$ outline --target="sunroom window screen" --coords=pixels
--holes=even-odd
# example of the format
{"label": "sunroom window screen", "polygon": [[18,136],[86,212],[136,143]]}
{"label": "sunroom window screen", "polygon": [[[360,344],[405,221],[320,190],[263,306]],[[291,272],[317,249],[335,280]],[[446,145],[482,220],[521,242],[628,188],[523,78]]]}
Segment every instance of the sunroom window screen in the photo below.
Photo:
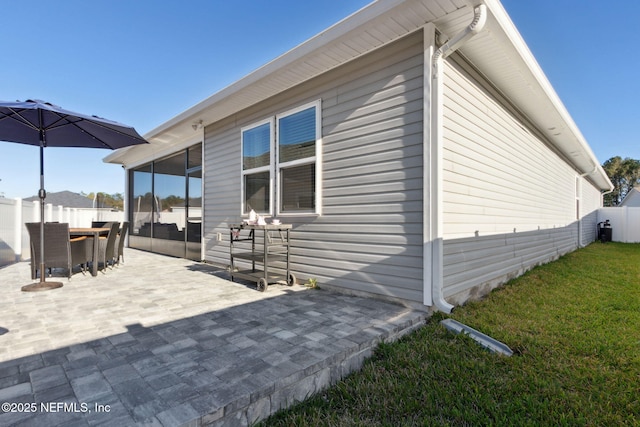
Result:
{"label": "sunroom window screen", "polygon": [[279,119],[279,162],[283,163],[291,161],[315,156],[316,128],[316,115],[315,106]]}
{"label": "sunroom window screen", "polygon": [[270,165],[270,126],[269,122],[264,124],[248,130],[244,131],[242,140],[243,146],[243,170],[251,169]]}

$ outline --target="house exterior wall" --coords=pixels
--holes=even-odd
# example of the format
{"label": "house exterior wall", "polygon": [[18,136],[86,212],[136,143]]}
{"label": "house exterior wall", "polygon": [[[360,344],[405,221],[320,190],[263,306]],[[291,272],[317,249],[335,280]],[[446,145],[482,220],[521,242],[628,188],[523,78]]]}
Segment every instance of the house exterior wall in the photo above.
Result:
{"label": "house exterior wall", "polygon": [[640,190],[634,188],[630,190],[630,191],[625,198],[621,203],[620,206],[636,207],[640,207]]}
{"label": "house exterior wall", "polygon": [[[279,216],[283,222],[293,224],[292,241],[292,271],[303,281],[310,277],[317,278],[320,285],[418,302],[422,301],[422,180],[423,170],[422,150],[423,66],[422,34],[414,34],[239,113],[225,120],[206,127],[204,148],[205,204],[205,260],[222,265],[229,264],[229,224],[241,222],[240,154],[241,128],[300,105],[320,99],[322,112],[322,215]],[[217,241],[217,232],[223,235],[222,241]]]}
{"label": "house exterior wall", "polygon": [[596,240],[597,236],[597,232],[596,230],[598,219],[598,212],[601,207],[602,209],[602,195],[600,191],[592,185],[583,176],[580,179],[581,184],[580,188],[581,192],[580,203],[581,211],[582,245],[586,245]]}
{"label": "house exterior wall", "polygon": [[539,264],[550,261],[578,247],[578,217],[588,217],[589,227],[583,227],[583,237],[592,242],[594,236],[586,229],[591,227],[594,211],[599,205],[596,199],[597,190],[545,143],[510,104],[460,57],[452,56],[445,65],[443,178],[444,244],[444,295],[450,303],[460,303],[475,297]]}
{"label": "house exterior wall", "polygon": [[[322,215],[280,216],[283,222],[293,224],[292,270],[302,282],[313,276],[322,285],[414,302],[423,301],[422,243],[423,105],[423,50],[421,34],[414,34],[219,122],[206,126],[204,150],[205,202],[204,232],[205,260],[221,265],[229,265],[229,225],[241,222],[241,128],[312,101],[321,100],[322,118]],[[456,54],[445,61],[443,178],[444,296],[455,305],[475,297],[541,263],[548,262],[595,239],[596,210],[600,205],[600,192],[553,150],[500,94]]]}

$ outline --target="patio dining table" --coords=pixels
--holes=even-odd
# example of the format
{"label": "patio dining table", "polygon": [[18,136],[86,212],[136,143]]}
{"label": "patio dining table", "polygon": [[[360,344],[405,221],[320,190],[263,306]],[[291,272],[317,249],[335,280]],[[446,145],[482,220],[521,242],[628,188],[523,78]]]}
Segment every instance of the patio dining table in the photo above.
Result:
{"label": "patio dining table", "polygon": [[110,228],[79,228],[75,227],[69,229],[69,233],[71,237],[86,236],[93,238],[92,270],[91,271],[92,276],[97,276],[98,262],[99,256],[98,252],[99,246],[99,237],[108,235]]}

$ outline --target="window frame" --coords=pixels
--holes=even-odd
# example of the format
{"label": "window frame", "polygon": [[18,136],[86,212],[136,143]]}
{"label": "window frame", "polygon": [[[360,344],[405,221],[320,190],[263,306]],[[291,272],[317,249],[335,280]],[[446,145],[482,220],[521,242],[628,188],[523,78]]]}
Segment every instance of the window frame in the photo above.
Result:
{"label": "window frame", "polygon": [[[275,154],[273,149],[274,143],[274,135],[275,119],[271,117],[241,128],[241,156],[240,160],[241,182],[241,212],[243,216],[247,216],[246,207],[246,199],[245,176],[258,173],[269,172],[269,211],[255,211],[259,214],[273,215],[273,209],[274,175],[273,169],[274,159]],[[245,132],[261,126],[269,123],[269,164],[267,165],[244,170],[244,138]]]}
{"label": "window frame", "polygon": [[[245,176],[254,173],[269,172],[269,212],[256,212],[262,215],[275,216],[298,216],[321,215],[321,186],[322,178],[321,169],[322,137],[322,118],[321,100],[316,100],[296,107],[241,127],[241,155],[240,159],[241,181],[241,217],[249,216],[246,210],[246,199]],[[285,162],[280,162],[280,155],[279,128],[280,120],[310,108],[315,108],[315,152],[313,156],[292,160]],[[282,211],[282,170],[311,164],[315,164],[315,209],[310,210],[290,211]],[[244,170],[244,138],[245,132],[263,125],[269,123],[270,165]]]}
{"label": "window frame", "polygon": [[[306,215],[320,215],[320,196],[321,190],[320,183],[319,162],[321,150],[321,101],[317,100],[297,107],[276,115],[275,142],[275,153],[276,155],[274,168],[276,172],[276,200],[277,204],[276,209],[277,214],[283,216]],[[311,108],[315,108],[315,151],[314,156],[284,162],[280,162],[280,143],[279,132],[280,128],[279,124],[282,119]],[[281,170],[306,165],[315,164],[315,209],[311,210],[289,211],[282,211],[282,191],[283,187]]]}

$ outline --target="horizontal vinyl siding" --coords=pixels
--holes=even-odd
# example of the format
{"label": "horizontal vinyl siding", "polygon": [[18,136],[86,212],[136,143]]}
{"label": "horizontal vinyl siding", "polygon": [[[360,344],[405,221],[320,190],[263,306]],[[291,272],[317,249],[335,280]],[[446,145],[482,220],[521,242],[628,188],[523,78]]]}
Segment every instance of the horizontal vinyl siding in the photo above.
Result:
{"label": "horizontal vinyl siding", "polygon": [[556,259],[560,256],[576,249],[576,245],[578,229],[576,223],[566,227],[518,233],[501,234],[479,237],[444,240],[444,296],[451,304],[461,304],[468,300],[485,295],[492,289],[538,265],[546,263]]}
{"label": "horizontal vinyl siding", "polygon": [[[205,141],[205,232],[206,260],[228,265],[228,223],[240,221],[240,128],[254,122],[317,99],[322,101],[323,186],[321,216],[281,216],[283,223],[292,223],[292,271],[301,279],[316,277],[319,283],[347,289],[414,301],[422,301],[422,34],[415,34],[268,100],[225,121],[208,126]],[[218,232],[224,233],[223,242],[216,241],[215,237]]]}
{"label": "horizontal vinyl siding", "polygon": [[[575,249],[578,243],[578,224],[576,220],[576,172],[535,134],[489,85],[481,84],[482,79],[459,59],[446,62],[445,71],[443,175],[444,245],[444,293],[451,303],[461,303],[469,298],[473,298],[539,264],[547,262]],[[581,201],[581,212],[592,211],[592,201]],[[584,182],[585,189],[591,186]]]}
{"label": "horizontal vinyl siding", "polygon": [[447,62],[445,73],[443,176],[444,200],[444,238],[454,238],[534,230],[566,226],[575,221],[575,171],[533,134],[489,92],[477,84],[474,79],[457,64]]}
{"label": "horizontal vinyl siding", "polygon": [[[205,259],[214,262],[219,265],[225,266],[229,264],[229,225],[241,222],[240,207],[240,152],[239,131],[230,123],[221,123],[217,128],[209,127],[205,128],[205,139],[203,164],[204,182],[204,196],[203,239],[205,247]],[[218,232],[223,236],[223,240],[227,244],[218,244],[217,237]]]}
{"label": "horizontal vinyl siding", "polygon": [[595,241],[597,237],[596,227],[597,225],[598,209],[602,207],[602,199],[601,192],[584,178],[581,178],[581,210],[582,232],[582,244],[585,245]]}

